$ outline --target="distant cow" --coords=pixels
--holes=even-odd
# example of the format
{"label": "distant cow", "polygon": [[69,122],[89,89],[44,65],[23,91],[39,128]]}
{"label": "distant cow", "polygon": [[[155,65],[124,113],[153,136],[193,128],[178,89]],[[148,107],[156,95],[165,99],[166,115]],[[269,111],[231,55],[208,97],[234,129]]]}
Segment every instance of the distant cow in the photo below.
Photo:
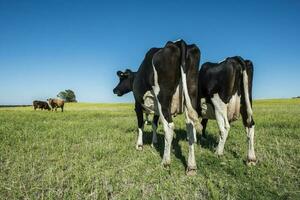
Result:
{"label": "distant cow", "polygon": [[43,109],[47,110],[51,110],[49,104],[47,102],[43,101],[40,101],[36,100],[32,102],[34,103],[33,104],[34,110],[38,109],[45,110]]}
{"label": "distant cow", "polygon": [[237,57],[230,57],[219,63],[212,63],[208,62],[203,64],[199,72],[199,77],[198,86],[199,90],[198,95],[198,113],[202,118],[203,132],[205,135],[205,130],[208,119],[216,119],[220,132],[220,139],[215,154],[222,155],[224,151],[224,147],[230,127],[230,123],[238,119],[240,113],[245,127],[248,140],[248,147],[247,164],[256,164],[256,158],[254,148],[254,124],[252,109],[252,90],[253,70],[253,66],[252,62],[248,60],[244,60],[240,57],[236,56]]}
{"label": "distant cow", "polygon": [[[162,48],[153,48],[148,51],[144,59],[137,72],[126,71],[128,73],[119,72],[117,73],[120,78],[120,82],[113,92],[119,96],[132,90],[135,98],[135,107],[138,123],[138,138],[136,146],[138,150],[142,150],[143,144],[142,138],[143,132],[143,111],[151,111],[155,114],[154,121],[160,120],[163,126],[165,134],[165,144],[162,164],[166,166],[170,165],[171,159],[170,155],[171,151],[171,145],[173,137],[174,126],[172,118],[172,115],[185,112],[188,132],[190,136],[187,174],[193,174],[196,169],[196,165],[194,152],[195,134],[195,126],[199,125],[198,115],[196,111],[198,86],[198,72],[200,57],[200,49],[195,45],[187,45],[182,39],[174,42],[169,42]],[[124,90],[125,86],[129,86],[129,90]],[[128,81],[122,82],[126,79]]]}
{"label": "distant cow", "polygon": [[61,108],[62,113],[64,109],[64,100],[60,99],[55,99],[49,98],[51,99],[47,99],[48,102],[52,109],[53,112],[54,108],[56,112],[57,110],[57,108]]}

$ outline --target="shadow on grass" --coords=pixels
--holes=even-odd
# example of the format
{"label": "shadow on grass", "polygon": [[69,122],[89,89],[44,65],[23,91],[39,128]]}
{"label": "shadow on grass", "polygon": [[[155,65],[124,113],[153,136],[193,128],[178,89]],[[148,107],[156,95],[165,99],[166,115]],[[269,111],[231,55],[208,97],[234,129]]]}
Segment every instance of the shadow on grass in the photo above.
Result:
{"label": "shadow on grass", "polygon": [[[179,143],[179,141],[186,140],[187,135],[186,134],[186,130],[182,129],[180,129],[174,131],[174,136],[172,143],[172,149],[175,156],[175,157],[181,161],[185,168],[187,168],[187,162],[185,156],[183,156],[181,146]],[[158,142],[155,146],[156,151],[159,152],[161,158],[163,158],[164,150],[164,135],[158,133],[157,136],[157,142]],[[143,135],[143,138],[144,144],[150,145],[152,141],[152,132],[146,131],[145,131]]]}
{"label": "shadow on grass", "polygon": [[206,132],[205,134],[201,136],[202,135],[197,135],[197,141],[200,141],[200,144],[202,148],[204,148],[208,149],[212,151],[214,151],[214,149],[217,145],[218,144],[218,140],[217,137],[216,137],[212,134],[210,134]]}
{"label": "shadow on grass", "polygon": [[[182,152],[182,147],[181,149],[180,141],[184,140],[184,141],[188,142],[187,139],[187,134],[185,129],[175,129],[174,132],[174,137],[172,143],[172,147],[175,157],[181,161],[185,168],[187,168],[187,161],[185,157]],[[205,148],[214,151],[214,149],[217,144],[217,137],[211,134],[207,133],[206,133],[204,137],[198,134],[197,135],[197,141],[199,141],[202,148]],[[159,152],[161,158],[163,158],[164,148],[164,135],[159,133],[157,135],[157,142],[158,142],[155,146],[156,151]],[[143,139],[144,145],[151,145],[152,139],[152,131],[145,131],[143,135]]]}

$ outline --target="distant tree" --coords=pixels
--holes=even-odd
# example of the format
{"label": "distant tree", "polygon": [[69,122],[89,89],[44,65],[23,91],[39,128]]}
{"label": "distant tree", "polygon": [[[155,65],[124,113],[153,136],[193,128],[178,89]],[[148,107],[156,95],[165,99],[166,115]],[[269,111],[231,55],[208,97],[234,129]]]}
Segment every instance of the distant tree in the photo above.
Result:
{"label": "distant tree", "polygon": [[77,102],[76,97],[74,91],[73,91],[69,89],[68,90],[62,91],[56,96],[62,99],[66,101],[64,102]]}

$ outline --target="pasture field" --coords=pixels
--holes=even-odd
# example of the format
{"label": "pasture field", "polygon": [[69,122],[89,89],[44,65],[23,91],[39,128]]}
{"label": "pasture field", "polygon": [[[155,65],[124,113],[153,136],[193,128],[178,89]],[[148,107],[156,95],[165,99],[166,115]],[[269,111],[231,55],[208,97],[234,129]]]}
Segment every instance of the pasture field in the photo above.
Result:
{"label": "pasture field", "polygon": [[137,134],[137,126],[133,104],[91,104],[87,103],[67,104],[64,112],[34,111],[32,107],[18,108],[0,108],[0,199],[300,199],[300,99],[278,100],[258,100],[254,102],[254,118],[256,123],[255,140],[256,155],[258,159],[257,165],[249,167],[245,165],[247,146],[246,136],[241,120],[232,124],[223,157],[217,157],[214,153],[214,149],[218,140],[218,129],[215,121],[209,121],[207,129],[208,136],[206,141],[201,140],[196,146],[197,175],[192,177],[186,176],[185,171],[188,152],[188,144],[186,140],[185,124],[183,116],[175,117],[175,133],[173,142],[172,163],[169,170],[163,168],[160,163],[162,158],[164,139],[161,125],[158,130],[158,144],[156,148],[151,148],[151,126],[145,126],[144,143],[143,151],[134,150]]}

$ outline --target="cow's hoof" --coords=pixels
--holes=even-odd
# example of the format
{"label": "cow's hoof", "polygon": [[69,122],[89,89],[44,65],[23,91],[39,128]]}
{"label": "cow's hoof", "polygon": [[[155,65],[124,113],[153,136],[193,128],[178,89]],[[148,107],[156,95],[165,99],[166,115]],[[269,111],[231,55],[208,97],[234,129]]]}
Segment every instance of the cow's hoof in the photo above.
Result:
{"label": "cow's hoof", "polygon": [[189,176],[195,176],[197,174],[196,167],[188,167],[186,171],[186,175]]}
{"label": "cow's hoof", "polygon": [[163,160],[162,162],[162,166],[167,169],[169,169],[171,164],[171,161],[169,160]]}
{"label": "cow's hoof", "polygon": [[141,151],[143,150],[143,145],[137,145],[136,148],[136,150]]}
{"label": "cow's hoof", "polygon": [[224,152],[223,151],[219,151],[217,150],[216,149],[215,154],[220,157],[224,155]]}
{"label": "cow's hoof", "polygon": [[256,158],[251,158],[253,159],[247,158],[246,165],[249,166],[254,166],[258,163],[257,162]]}

